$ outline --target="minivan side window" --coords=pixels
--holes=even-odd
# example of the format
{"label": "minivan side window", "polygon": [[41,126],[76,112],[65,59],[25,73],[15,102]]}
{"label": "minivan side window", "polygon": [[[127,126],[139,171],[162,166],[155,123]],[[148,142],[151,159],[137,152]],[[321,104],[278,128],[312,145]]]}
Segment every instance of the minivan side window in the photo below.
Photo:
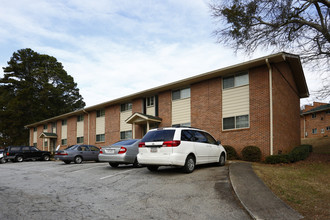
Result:
{"label": "minivan side window", "polygon": [[217,142],[210,134],[209,134],[205,132],[203,132],[206,137],[208,141],[208,143],[213,144],[215,144],[216,146]]}
{"label": "minivan side window", "polygon": [[206,143],[208,143],[208,140],[207,139],[202,132],[196,131],[195,132],[195,136],[197,140],[197,142]]}

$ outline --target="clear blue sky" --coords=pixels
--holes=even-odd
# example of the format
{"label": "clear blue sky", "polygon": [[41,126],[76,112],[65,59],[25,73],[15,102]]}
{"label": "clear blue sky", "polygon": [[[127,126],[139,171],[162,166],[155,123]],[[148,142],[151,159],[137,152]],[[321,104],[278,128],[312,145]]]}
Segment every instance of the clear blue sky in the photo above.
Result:
{"label": "clear blue sky", "polygon": [[[249,57],[243,54],[235,55],[232,49],[215,43],[215,38],[211,36],[216,24],[209,14],[208,1],[204,0],[99,0],[12,0],[8,1],[2,1],[0,11],[0,66],[5,67],[13,53],[20,49],[30,48],[36,52],[53,56],[63,64],[64,68],[75,80],[87,106],[97,104],[157,86],[259,57],[269,55],[270,51],[259,51]],[[315,90],[320,82],[313,75],[305,70],[310,91]],[[303,102],[312,101],[311,97]],[[1,69],[0,77],[4,77]]]}

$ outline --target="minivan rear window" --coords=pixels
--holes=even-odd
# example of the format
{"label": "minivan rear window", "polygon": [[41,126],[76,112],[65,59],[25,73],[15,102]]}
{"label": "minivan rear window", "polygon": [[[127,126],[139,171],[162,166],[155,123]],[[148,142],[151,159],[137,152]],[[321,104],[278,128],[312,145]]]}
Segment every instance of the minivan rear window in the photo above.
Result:
{"label": "minivan rear window", "polygon": [[153,131],[150,131],[145,135],[141,141],[142,142],[149,142],[166,141],[172,141],[174,136],[175,130],[157,130]]}

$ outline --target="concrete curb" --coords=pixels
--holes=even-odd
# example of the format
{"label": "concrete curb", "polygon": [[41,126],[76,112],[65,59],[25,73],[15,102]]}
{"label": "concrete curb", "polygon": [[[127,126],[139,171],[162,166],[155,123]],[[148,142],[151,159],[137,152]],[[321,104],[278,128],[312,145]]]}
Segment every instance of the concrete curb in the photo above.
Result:
{"label": "concrete curb", "polygon": [[262,181],[254,172],[252,168],[251,163],[245,162],[235,162],[230,164],[229,169],[229,176],[230,182],[235,193],[242,205],[253,219],[259,220],[260,219],[269,219],[298,220],[304,217],[290,207],[275,195]]}

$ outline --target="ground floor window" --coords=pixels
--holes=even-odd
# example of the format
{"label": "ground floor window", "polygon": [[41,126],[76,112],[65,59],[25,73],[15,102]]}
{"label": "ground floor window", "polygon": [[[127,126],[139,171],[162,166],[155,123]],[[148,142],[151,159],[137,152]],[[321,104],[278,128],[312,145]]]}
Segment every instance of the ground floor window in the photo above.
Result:
{"label": "ground floor window", "polygon": [[226,130],[231,129],[248,128],[249,126],[249,115],[240,115],[242,116],[238,116],[223,118],[223,129]]}
{"label": "ground floor window", "polygon": [[130,130],[126,131],[121,131],[120,134],[120,138],[123,140],[127,139],[131,139],[132,137],[132,131]]}
{"label": "ground floor window", "polygon": [[312,134],[317,134],[317,128],[313,128],[315,129],[312,129]]}
{"label": "ground floor window", "polygon": [[326,129],[328,131],[330,131],[330,126],[327,126]]}
{"label": "ground floor window", "polygon": [[77,141],[78,145],[79,143],[83,143],[84,141],[84,137],[77,137]]}
{"label": "ground floor window", "polygon": [[62,139],[61,141],[61,145],[67,145],[67,139]]}
{"label": "ground floor window", "polygon": [[96,142],[104,142],[105,140],[105,134],[100,134],[96,135]]}

